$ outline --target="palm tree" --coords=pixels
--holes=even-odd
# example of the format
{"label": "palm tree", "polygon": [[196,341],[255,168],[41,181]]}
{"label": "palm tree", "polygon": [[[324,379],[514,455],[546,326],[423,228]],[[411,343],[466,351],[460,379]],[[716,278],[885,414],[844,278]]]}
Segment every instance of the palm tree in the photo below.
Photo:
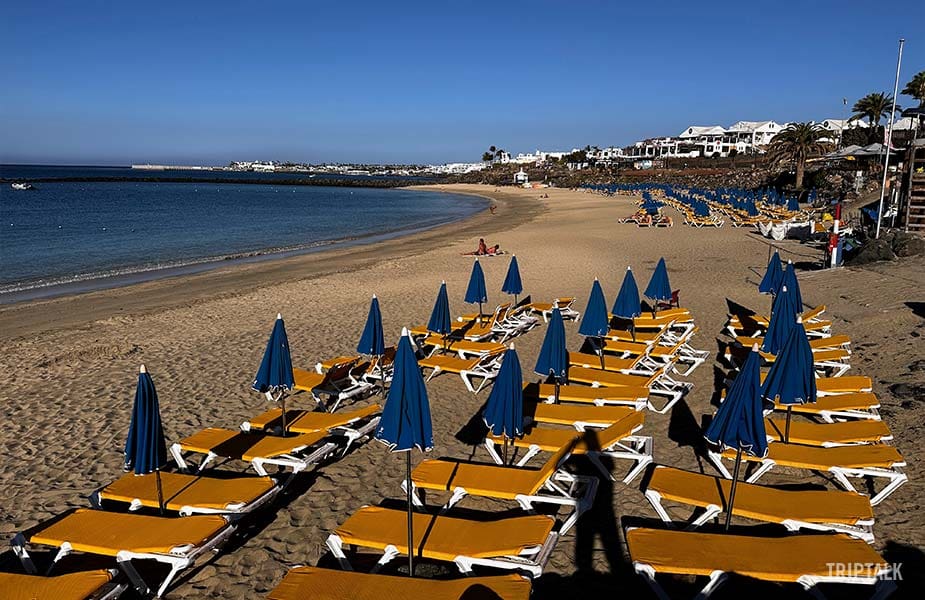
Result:
{"label": "palm tree", "polygon": [[493,160],[494,156],[493,152],[484,152],[482,156],[482,161],[487,162],[489,162]]}
{"label": "palm tree", "polygon": [[[854,105],[852,109],[855,113],[850,120],[857,120],[867,116],[870,128],[879,128],[882,117],[890,115],[893,101],[893,96],[885,92],[871,93],[858,100]],[[897,109],[901,108],[897,104]]]}
{"label": "palm tree", "polygon": [[921,71],[912,77],[912,78],[906,85],[902,91],[902,94],[910,96],[918,100],[919,102],[919,108],[925,108],[925,71]]}
{"label": "palm tree", "polygon": [[770,143],[769,152],[775,160],[785,159],[794,162],[796,166],[796,178],[795,185],[798,189],[802,188],[806,161],[810,155],[824,152],[827,148],[826,144],[820,141],[830,135],[824,128],[811,122],[797,122],[789,125],[773,137]]}

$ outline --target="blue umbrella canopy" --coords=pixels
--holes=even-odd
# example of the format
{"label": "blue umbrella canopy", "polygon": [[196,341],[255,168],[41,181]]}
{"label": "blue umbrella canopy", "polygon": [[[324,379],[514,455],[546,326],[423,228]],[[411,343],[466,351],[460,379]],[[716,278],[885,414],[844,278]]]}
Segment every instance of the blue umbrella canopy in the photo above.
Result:
{"label": "blue umbrella canopy", "polygon": [[398,344],[394,361],[393,377],[381,419],[374,437],[389,446],[391,452],[409,451],[416,447],[424,452],[433,449],[433,439],[430,409],[427,392],[421,372],[414,354],[407,329],[403,329],[401,338]]}
{"label": "blue umbrella canopy", "polygon": [[624,319],[632,319],[641,315],[641,306],[638,288],[632,270],[628,267],[612,310],[613,316]]}
{"label": "blue umbrella canopy", "polygon": [[779,253],[776,250],[769,261],[763,278],[759,285],[759,293],[768,294],[776,295],[781,285],[783,274]]}
{"label": "blue umbrella canopy", "polygon": [[448,334],[452,331],[452,327],[446,283],[447,282],[443,281],[439,290],[427,327],[430,331],[444,335]]}
{"label": "blue umbrella canopy", "polygon": [[523,382],[521,366],[513,342],[503,356],[501,366],[492,388],[483,415],[484,422],[495,436],[505,436],[509,438],[520,437],[524,435],[523,422]]}
{"label": "blue umbrella canopy", "polygon": [[595,278],[592,287],[586,309],[581,321],[579,329],[579,334],[590,337],[602,337],[607,335],[609,328],[609,320],[606,302],[599,280]]}
{"label": "blue umbrella canopy", "polygon": [[660,259],[644,293],[645,296],[651,299],[665,301],[671,300],[672,296],[672,291],[668,276],[667,269],[664,258]]}
{"label": "blue umbrella canopy", "polygon": [[800,210],[798,198],[796,195],[787,197],[787,209],[792,212],[796,212]]}
{"label": "blue umbrella canopy", "polygon": [[782,278],[782,284],[787,286],[794,298],[795,305],[800,313],[802,312],[803,302],[797,277],[795,271],[795,269],[791,261],[788,261],[786,268],[784,270]]}
{"label": "blue umbrella canopy", "polygon": [[520,274],[519,267],[516,257],[513,254],[501,289],[503,293],[517,296],[523,292],[523,287]]}
{"label": "blue umbrella canopy", "polygon": [[776,355],[780,353],[789,336],[791,330],[795,323],[798,311],[794,303],[794,297],[786,283],[781,288],[774,300],[772,307],[772,312],[768,328],[765,334],[761,349],[765,352]]}
{"label": "blue umbrella canopy", "polygon": [[546,377],[553,375],[558,381],[566,377],[568,365],[568,358],[566,346],[564,325],[559,309],[555,308],[552,313],[534,371],[539,375]]}
{"label": "blue umbrella canopy", "polygon": [[289,344],[283,320],[279,313],[267,344],[262,361],[252,386],[254,390],[264,393],[271,393],[292,390],[294,382]]}
{"label": "blue umbrella canopy", "polygon": [[798,319],[792,328],[784,346],[777,355],[762,385],[761,394],[765,400],[787,405],[816,402],[816,382],[813,364],[813,354],[802,322]]}
{"label": "blue umbrella canopy", "polygon": [[474,262],[465,297],[465,302],[470,303],[482,303],[487,302],[487,291],[483,271],[477,258]]}
{"label": "blue umbrella canopy", "polygon": [[163,432],[156,389],[150,376],[142,364],[139,374],[130,425],[124,451],[124,464],[126,470],[133,470],[136,475],[144,475],[157,471],[167,463],[166,445]]}
{"label": "blue umbrella canopy", "polygon": [[357,347],[357,353],[373,356],[382,356],[385,352],[385,347],[382,321],[379,303],[376,295],[373,295],[368,315],[364,329]]}
{"label": "blue umbrella canopy", "polygon": [[725,400],[721,403],[705,433],[706,440],[724,449],[729,448],[739,449],[754,456],[763,457],[767,454],[767,442],[761,396],[760,371],[760,357],[754,349],[749,355],[741,371],[734,381]]}

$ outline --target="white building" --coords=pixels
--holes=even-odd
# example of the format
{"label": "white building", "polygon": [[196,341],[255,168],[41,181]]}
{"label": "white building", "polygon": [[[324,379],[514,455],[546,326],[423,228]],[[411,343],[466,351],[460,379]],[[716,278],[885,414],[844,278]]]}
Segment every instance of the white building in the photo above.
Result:
{"label": "white building", "polygon": [[864,128],[868,128],[868,123],[862,120],[840,119],[825,119],[817,124],[827,131],[831,133],[821,141],[836,144],[840,144],[844,131],[857,127]]}
{"label": "white building", "polygon": [[724,152],[726,156],[734,147],[739,154],[755,151],[764,153],[774,136],[782,130],[783,126],[773,121],[740,121],[727,128],[724,140]]}
{"label": "white building", "polygon": [[484,170],[488,165],[485,163],[448,163],[441,165],[435,165],[429,166],[427,170],[430,172],[438,174],[462,174]]}
{"label": "white building", "polygon": [[[537,150],[533,153],[528,154],[520,153],[509,161],[518,164],[541,164],[553,160],[558,160],[570,153],[570,152],[560,151],[545,151]],[[579,150],[573,149],[571,152],[575,152]]]}
{"label": "white building", "polygon": [[691,126],[684,130],[678,137],[681,143],[687,146],[693,146],[700,150],[700,156],[710,157],[717,156],[724,156],[723,151],[723,141],[727,131],[721,126],[716,125],[712,126]]}
{"label": "white building", "polygon": [[518,172],[514,174],[514,183],[521,185],[528,185],[528,174],[521,168]]}

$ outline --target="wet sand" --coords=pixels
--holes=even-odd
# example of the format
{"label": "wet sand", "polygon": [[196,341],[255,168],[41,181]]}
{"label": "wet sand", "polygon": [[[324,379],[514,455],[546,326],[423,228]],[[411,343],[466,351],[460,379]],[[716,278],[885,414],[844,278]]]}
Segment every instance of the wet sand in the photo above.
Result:
{"label": "wet sand", "polygon": [[[75,506],[86,506],[85,495],[121,474],[121,457],[139,363],[146,364],[157,386],[167,438],[173,441],[208,426],[233,427],[267,407],[250,386],[277,311],[285,317],[295,365],[310,366],[321,359],[354,351],[373,292],[380,298],[386,335],[396,339],[402,327],[426,322],[440,281],[447,280],[453,314],[471,311],[462,301],[472,261],[460,253],[475,249],[479,236],[518,256],[526,292],[544,302],[558,296],[576,296],[581,311],[595,275],[612,303],[627,265],[632,265],[642,290],[658,258],[665,256],[672,282],[700,328],[691,345],[716,352],[729,301],[766,313],[769,300],[755,291],[767,258],[766,241],[743,229],[642,228],[614,223],[634,210],[630,200],[567,190],[497,190],[489,186],[440,186],[450,191],[482,194],[495,199],[499,210],[428,232],[383,243],[218,270],[71,297],[0,307],[3,427],[0,442],[6,453],[1,478],[0,535],[7,536]],[[917,561],[921,573],[925,536],[923,468],[916,458],[925,448],[925,413],[921,391],[907,398],[889,391],[893,384],[925,385],[925,319],[925,260],[911,259],[901,263],[799,274],[805,303],[825,304],[835,332],[852,336],[852,374],[870,374],[899,451],[907,458],[909,482],[875,508],[877,547],[891,560]],[[374,441],[300,479],[285,502],[247,527],[247,536],[205,567],[182,579],[169,598],[262,598],[293,564],[319,564],[327,534],[359,506],[402,499],[403,460]],[[546,574],[536,585],[536,598],[559,597],[568,590],[634,593],[645,589],[626,559],[620,526],[656,516],[641,493],[638,479],[630,485],[602,483],[596,507],[557,545]],[[696,459],[702,417],[713,412],[714,370],[710,360],[692,373],[693,391],[666,416],[647,412],[643,434],[653,436],[656,462],[712,473],[712,467]],[[470,394],[456,375],[443,375],[428,383],[436,446],[431,455],[489,460],[485,449],[468,444],[464,426],[476,416],[488,393]],[[515,340],[526,377],[530,376],[545,330],[541,327]],[[501,300],[500,287],[509,261],[502,257],[482,259],[492,304]],[[822,476],[783,471],[765,478],[768,483],[801,483],[836,488]],[[788,241],[781,254],[797,263],[819,259],[814,250]],[[510,505],[466,499],[461,507],[506,510]],[[571,350],[581,343],[576,323],[566,323]],[[733,582],[724,593],[763,588]],[[916,576],[912,565],[903,573],[908,580]]]}

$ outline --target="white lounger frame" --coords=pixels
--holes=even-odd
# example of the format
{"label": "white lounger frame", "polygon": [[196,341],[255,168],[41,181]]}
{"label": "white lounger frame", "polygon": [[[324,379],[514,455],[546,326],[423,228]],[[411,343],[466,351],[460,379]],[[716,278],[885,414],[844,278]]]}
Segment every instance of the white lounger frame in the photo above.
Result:
{"label": "white lounger frame", "polygon": [[[542,545],[525,548],[520,555],[501,556],[490,558],[483,557],[479,558],[462,555],[454,557],[453,561],[461,573],[468,575],[472,572],[474,566],[485,566],[493,568],[527,572],[532,579],[540,577],[547,562],[555,546],[559,536],[557,532],[551,531]],[[353,569],[344,551],[344,545],[342,539],[336,534],[331,534],[326,541],[326,545],[337,559],[342,569],[352,571]],[[381,557],[370,572],[376,573],[393,559],[402,554],[395,545],[387,545]]]}
{"label": "white lounger frame", "polygon": [[[458,373],[468,390],[473,393],[477,393],[496,377],[500,369],[500,364],[504,353],[502,352],[489,359],[482,359],[486,362],[480,362],[471,369],[463,369]],[[431,367],[421,367],[432,370],[424,381],[428,382],[443,372],[452,373],[452,371],[445,371],[439,366]],[[481,380],[478,386],[473,385],[473,378],[480,378]]]}
{"label": "white lounger frame", "polygon": [[[255,458],[249,463],[259,475],[268,476],[266,465],[272,465],[292,469],[293,475],[300,472],[311,466],[319,463],[336,453],[339,444],[332,442],[326,442],[306,456],[297,454],[310,446],[297,447],[292,453],[268,458]],[[180,469],[187,472],[202,472],[215,458],[223,458],[212,452],[208,452],[200,464],[193,470],[184,458],[183,454],[184,450],[180,443],[174,443],[169,448],[170,452]],[[190,453],[199,453],[190,451]]]}
{"label": "white lounger frame", "polygon": [[[276,483],[271,489],[249,503],[242,503],[228,504],[222,509],[207,508],[187,505],[182,506],[179,511],[179,516],[206,515],[210,514],[217,515],[226,515],[232,520],[236,520],[254,511],[264,505],[272,501],[283,488],[277,480],[273,478]],[[106,485],[94,491],[88,498],[92,508],[102,510],[102,502],[119,502],[114,500],[105,500],[100,497]],[[133,513],[145,507],[137,497],[129,503],[128,510]]]}
{"label": "white lounger frame", "polygon": [[[824,471],[831,474],[838,484],[848,491],[863,493],[857,490],[848,478],[880,477],[887,479],[887,485],[870,498],[871,506],[877,505],[908,480],[908,476],[900,469],[907,464],[903,461],[894,464],[891,468],[869,467],[861,468],[819,465],[819,469],[811,469],[820,472]],[[762,476],[773,468],[777,464],[772,458],[765,458],[760,461],[760,465],[745,481],[749,483],[754,483]],[[709,449],[707,455],[710,461],[725,478],[731,479],[732,475],[722,461],[722,454]]]}
{"label": "white lounger frame", "polygon": [[[123,550],[116,554],[117,563],[141,596],[146,597],[151,593],[151,589],[132,564],[133,560],[153,560],[170,566],[170,571],[155,593],[156,598],[161,598],[179,572],[191,567],[201,556],[219,548],[235,532],[235,524],[227,523],[225,527],[200,546],[185,545],[171,548],[169,553],[139,553]],[[13,550],[27,572],[33,574],[37,572],[34,564],[26,549],[26,539],[20,532],[12,541]],[[62,543],[47,572],[52,570],[59,560],[72,553],[73,549],[69,542]]]}

